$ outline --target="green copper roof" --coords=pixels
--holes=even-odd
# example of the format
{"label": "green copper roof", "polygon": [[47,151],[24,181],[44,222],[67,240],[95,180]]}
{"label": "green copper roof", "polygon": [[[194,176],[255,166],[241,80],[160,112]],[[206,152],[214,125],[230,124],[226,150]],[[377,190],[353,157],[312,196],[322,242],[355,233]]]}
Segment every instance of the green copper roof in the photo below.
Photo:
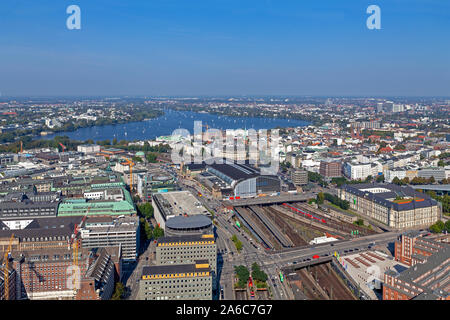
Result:
{"label": "green copper roof", "polygon": [[92,215],[127,215],[136,214],[136,209],[132,200],[130,193],[122,187],[125,196],[125,200],[121,201],[106,201],[79,199],[67,199],[60,203],[58,210],[58,216],[83,216],[87,214],[91,216]]}

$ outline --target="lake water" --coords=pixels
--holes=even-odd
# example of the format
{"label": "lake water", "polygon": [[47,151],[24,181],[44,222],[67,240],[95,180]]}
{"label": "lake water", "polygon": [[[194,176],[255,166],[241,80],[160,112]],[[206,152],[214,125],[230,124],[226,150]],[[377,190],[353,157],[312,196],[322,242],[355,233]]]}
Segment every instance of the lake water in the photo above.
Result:
{"label": "lake water", "polygon": [[194,121],[202,121],[202,125],[207,125],[211,128],[223,130],[228,129],[247,129],[252,128],[256,130],[263,129],[272,129],[278,127],[301,127],[309,125],[309,122],[300,120],[268,118],[230,117],[204,113],[199,113],[187,111],[176,111],[168,109],[163,116],[145,121],[103,126],[96,126],[87,128],[83,128],[70,132],[62,132],[41,137],[41,139],[52,139],[56,136],[67,136],[71,139],[84,141],[90,139],[95,141],[111,139],[124,140],[150,140],[163,135],[171,135],[174,130],[181,128],[187,129],[192,134],[194,130]]}

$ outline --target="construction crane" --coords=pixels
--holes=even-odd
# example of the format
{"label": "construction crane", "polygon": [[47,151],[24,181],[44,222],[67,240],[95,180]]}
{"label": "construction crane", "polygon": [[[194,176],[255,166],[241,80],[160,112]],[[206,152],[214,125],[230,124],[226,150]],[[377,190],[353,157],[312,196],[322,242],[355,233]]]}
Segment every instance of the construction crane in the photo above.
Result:
{"label": "construction crane", "polygon": [[[78,242],[76,238],[77,236],[78,231],[78,227],[76,223],[74,227],[74,232],[70,241],[71,245],[72,243],[73,253],[73,265],[77,267],[78,267]],[[74,294],[76,294],[77,290],[78,283],[77,282],[78,279],[75,276],[75,282],[73,288]]]}
{"label": "construction crane", "polygon": [[[79,229],[84,223],[88,215],[91,208],[92,207],[88,207],[86,214],[82,219],[79,225],[75,224],[74,229],[74,233],[73,233],[71,241],[73,249],[73,265],[77,267],[78,267],[78,252],[79,246],[78,242],[77,237],[79,230]],[[77,289],[78,285],[77,280],[79,279],[75,279],[74,288],[74,294],[76,294]]]}
{"label": "construction crane", "polygon": [[131,159],[125,157],[121,157],[125,160],[126,160],[125,165],[127,165],[129,166],[130,174],[130,191],[133,191],[133,178],[132,169],[135,164],[133,163]]}
{"label": "construction crane", "polygon": [[62,152],[65,152],[66,146],[65,146],[61,143],[58,144],[62,147]]}
{"label": "construction crane", "polygon": [[23,143],[24,142],[20,141],[20,153],[23,153]]}
{"label": "construction crane", "polygon": [[5,300],[9,300],[9,256],[12,249],[12,241],[14,238],[14,234],[12,234],[9,240],[9,244],[7,250],[5,251],[4,258],[4,272],[5,296]]}

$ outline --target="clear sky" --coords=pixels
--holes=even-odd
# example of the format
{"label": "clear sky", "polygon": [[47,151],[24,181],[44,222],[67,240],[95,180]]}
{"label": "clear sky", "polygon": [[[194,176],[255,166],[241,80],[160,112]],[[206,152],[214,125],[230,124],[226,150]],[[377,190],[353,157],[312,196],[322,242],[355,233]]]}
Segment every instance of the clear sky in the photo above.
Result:
{"label": "clear sky", "polygon": [[[3,96],[46,95],[250,95],[417,96],[450,96],[450,0],[160,0],[0,0],[0,91]],[[375,4],[381,8],[381,30],[370,30],[366,28],[367,6]],[[68,30],[66,9],[71,3],[81,7],[81,30]]]}

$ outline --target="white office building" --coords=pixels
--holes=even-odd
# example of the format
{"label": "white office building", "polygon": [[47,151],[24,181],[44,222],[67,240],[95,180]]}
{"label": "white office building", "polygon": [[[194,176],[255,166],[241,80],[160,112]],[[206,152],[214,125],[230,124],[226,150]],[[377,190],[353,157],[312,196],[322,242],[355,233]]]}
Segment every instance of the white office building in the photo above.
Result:
{"label": "white office building", "polygon": [[346,162],[344,165],[344,175],[348,178],[352,180],[356,180],[360,179],[363,180],[367,178],[368,176],[372,175],[372,167],[370,163],[365,164]]}

